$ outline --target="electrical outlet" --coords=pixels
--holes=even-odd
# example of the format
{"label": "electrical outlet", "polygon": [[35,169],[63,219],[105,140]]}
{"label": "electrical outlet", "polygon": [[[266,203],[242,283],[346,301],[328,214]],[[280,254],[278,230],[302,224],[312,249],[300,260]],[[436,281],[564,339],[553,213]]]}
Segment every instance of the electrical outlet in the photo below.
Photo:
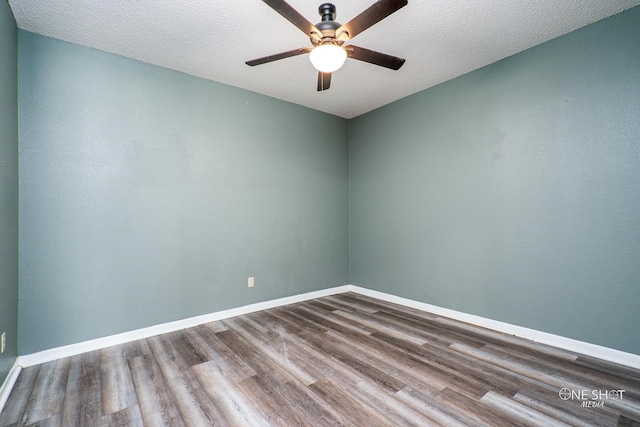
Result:
{"label": "electrical outlet", "polygon": [[254,288],[254,277],[249,277],[248,280],[248,287],[252,288],[253,286]]}
{"label": "electrical outlet", "polygon": [[0,337],[0,353],[4,353],[6,345],[6,332],[3,332]]}

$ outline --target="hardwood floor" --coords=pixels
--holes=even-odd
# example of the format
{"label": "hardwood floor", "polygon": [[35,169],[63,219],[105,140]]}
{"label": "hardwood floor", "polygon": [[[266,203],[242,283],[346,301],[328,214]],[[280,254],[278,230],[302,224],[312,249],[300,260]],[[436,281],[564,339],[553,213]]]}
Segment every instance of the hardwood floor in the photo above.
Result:
{"label": "hardwood floor", "polygon": [[348,293],[258,312],[27,368],[21,373],[0,417],[0,426],[28,425],[49,426],[204,426],[209,425],[232,426],[462,426],[565,425],[640,426],[640,371],[598,360],[356,294]]}

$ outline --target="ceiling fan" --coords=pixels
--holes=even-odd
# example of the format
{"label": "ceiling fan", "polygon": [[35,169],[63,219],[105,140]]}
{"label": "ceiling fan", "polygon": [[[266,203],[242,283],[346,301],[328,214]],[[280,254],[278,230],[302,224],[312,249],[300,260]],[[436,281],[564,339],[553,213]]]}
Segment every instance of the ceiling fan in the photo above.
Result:
{"label": "ceiling fan", "polygon": [[336,13],[336,7],[330,3],[323,3],[319,8],[319,13],[323,19],[316,25],[312,24],[284,0],[262,0],[268,5],[301,30],[309,37],[313,47],[305,47],[252,60],[245,63],[250,66],[254,66],[303,54],[309,53],[312,64],[318,71],[317,91],[329,90],[332,73],[340,68],[348,57],[354,59],[395,70],[399,69],[404,63],[405,59],[400,58],[353,45],[342,45],[357,35],[398,10],[408,4],[408,0],[379,0],[350,21],[343,25],[335,21]]}

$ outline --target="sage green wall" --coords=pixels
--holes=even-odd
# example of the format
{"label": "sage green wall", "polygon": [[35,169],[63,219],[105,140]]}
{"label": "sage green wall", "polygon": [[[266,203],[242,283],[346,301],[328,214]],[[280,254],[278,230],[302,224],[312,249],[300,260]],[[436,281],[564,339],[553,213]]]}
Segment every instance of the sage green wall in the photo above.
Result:
{"label": "sage green wall", "polygon": [[14,18],[6,0],[0,0],[0,333],[5,332],[7,339],[6,353],[0,354],[0,386],[3,383],[17,356],[18,288],[18,160],[18,111],[17,30]]}
{"label": "sage green wall", "polygon": [[[348,277],[348,121],[285,102],[166,69],[19,30],[19,89],[21,185],[20,202],[20,355],[220,310],[346,284]],[[247,277],[255,276],[255,289],[247,288]]]}
{"label": "sage green wall", "polygon": [[[640,8],[634,9],[349,121],[235,88],[19,30],[21,190],[20,209],[20,355],[249,303],[351,283],[474,314],[640,354],[637,326],[640,322],[640,115]],[[16,31],[13,22],[2,29],[2,50]],[[245,279],[256,276],[256,287],[248,290]],[[14,174],[10,176],[10,188],[18,188]]]}
{"label": "sage green wall", "polygon": [[640,354],[640,136],[640,7],[622,13],[350,121],[350,281],[354,284],[456,310],[635,353]]}

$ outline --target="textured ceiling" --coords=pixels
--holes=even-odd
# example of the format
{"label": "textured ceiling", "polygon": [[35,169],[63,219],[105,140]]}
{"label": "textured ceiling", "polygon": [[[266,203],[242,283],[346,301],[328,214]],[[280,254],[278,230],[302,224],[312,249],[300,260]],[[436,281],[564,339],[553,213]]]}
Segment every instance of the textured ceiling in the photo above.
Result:
{"label": "textured ceiling", "polygon": [[[639,4],[640,0],[410,0],[408,5],[354,38],[352,44],[405,58],[407,62],[398,72],[351,59],[333,77],[330,91],[316,92],[316,73],[306,54],[254,67],[244,65],[247,60],[310,45],[309,38],[260,0],[193,0],[189,1],[163,0],[9,0],[19,28],[63,40],[132,58],[257,92],[346,118],[351,118],[406,96],[433,86]],[[374,0],[335,0],[338,22],[345,23],[372,4]],[[292,6],[314,24],[320,20],[317,9],[323,0],[288,0]]]}

